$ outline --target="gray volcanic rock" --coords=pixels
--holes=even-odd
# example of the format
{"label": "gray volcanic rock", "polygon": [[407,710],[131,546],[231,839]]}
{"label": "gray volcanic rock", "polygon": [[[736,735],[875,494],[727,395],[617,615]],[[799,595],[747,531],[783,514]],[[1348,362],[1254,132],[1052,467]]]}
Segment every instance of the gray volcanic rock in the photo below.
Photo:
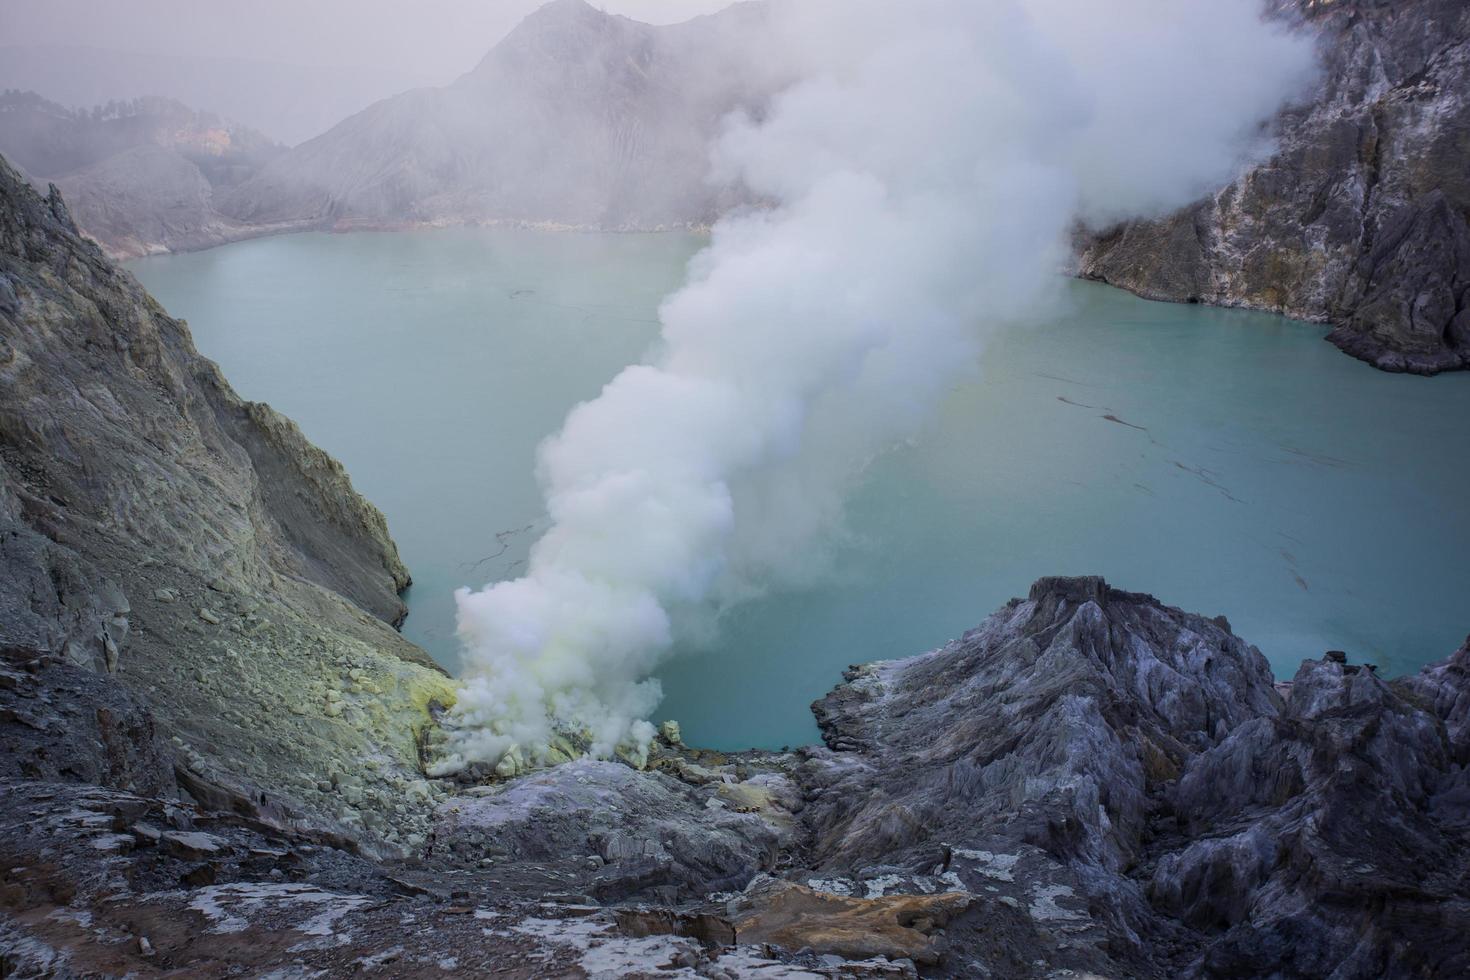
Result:
{"label": "gray volcanic rock", "polygon": [[[867,894],[965,889],[982,897],[981,906],[950,928],[946,969],[958,975],[1040,976],[1057,967],[1128,976],[1459,976],[1470,966],[1470,881],[1465,726],[1470,689],[1466,650],[1412,678],[1385,684],[1370,668],[1328,660],[1304,662],[1283,703],[1262,658],[1222,623],[1163,607],[1150,597],[1113,590],[1099,579],[1045,579],[961,640],[923,657],[852,670],[847,683],[814,706],[830,750],[812,750],[800,778],[811,789],[803,818],[813,834],[811,877]],[[1018,948],[1043,957],[1046,970],[1016,960]],[[1004,921],[999,937],[978,923]]]}
{"label": "gray volcanic rock", "polygon": [[1362,297],[1346,322],[1328,335],[1341,349],[1387,370],[1411,369],[1427,373],[1463,367],[1470,356],[1470,240],[1470,228],[1461,210],[1452,206],[1438,188],[1389,217],[1371,250],[1359,263]]}
{"label": "gray volcanic rock", "polygon": [[1470,122],[1470,8],[1458,0],[1411,0],[1407,2],[1278,0],[1277,14],[1319,34],[1324,77],[1313,101],[1281,113],[1277,153],[1213,195],[1166,218],[1110,229],[1081,241],[1080,274],[1156,299],[1251,307],[1334,324],[1329,339],[1343,350],[1386,370],[1430,373],[1470,366],[1470,267],[1470,237],[1465,218],[1470,211],[1470,168],[1465,164]]}
{"label": "gray volcanic rock", "polygon": [[1454,756],[1459,761],[1470,759],[1470,636],[1465,644],[1448,659],[1426,667],[1418,674],[1402,679],[1399,683],[1403,691],[1428,705],[1436,716],[1443,720]]}
{"label": "gray volcanic rock", "polygon": [[762,4],[746,3],[683,24],[655,27],[601,12],[581,0],[555,0],[530,15],[471,71],[446,88],[417,90],[380,102],[283,155],[221,201],[220,209],[238,222],[339,228],[500,222],[621,230],[708,224],[737,198],[736,191],[706,183],[709,143],[726,112],[757,104],[776,87],[756,52],[766,13]]}
{"label": "gray volcanic rock", "polygon": [[[794,846],[793,824],[789,812],[778,804],[744,813],[724,804],[719,787],[742,784],[692,785],[660,772],[640,772],[620,763],[580,760],[517,780],[491,796],[452,799],[440,807],[428,854],[455,863],[490,862],[504,869],[527,865],[562,868],[576,887],[601,900],[656,896],[668,902],[703,897],[710,892],[742,889],[757,872],[774,869],[779,850]],[[757,780],[750,788],[784,787],[793,799],[799,798],[789,779],[776,775]]]}
{"label": "gray volcanic rock", "polygon": [[[1467,754],[1447,736],[1445,718],[1416,696],[1424,676],[1385,684],[1370,668],[1325,660],[1305,662],[1293,680],[1291,696],[1282,714],[1246,723],[1187,768],[1167,797],[1175,826],[1152,867],[1148,887],[1154,907],[1211,937],[1191,966],[1206,976],[1256,975],[1288,970],[1297,974],[1354,977],[1465,975],[1470,969],[1470,873]],[[1461,675],[1457,700],[1470,692]]]}
{"label": "gray volcanic rock", "polygon": [[155,719],[144,703],[127,688],[90,669],[26,657],[12,646],[0,655],[0,747],[0,777],[76,781],[151,795],[176,795],[175,755],[158,731]]}
{"label": "gray volcanic rock", "polygon": [[494,970],[577,976],[814,976],[1461,977],[1469,964],[1470,646],[1413,677],[1387,683],[1339,655],[1304,663],[1282,701],[1259,654],[1215,620],[1184,613],[1095,579],[1044,579],[963,638],[931,654],[860,669],[816,707],[828,746],[790,754],[723,754],[656,745],[649,771],[587,759],[440,797],[429,842],[411,859],[365,860],[352,836],[252,814],[33,778],[0,785],[0,852],[13,882],[1,891],[0,952],[20,973],[177,970],[208,976],[302,964],[328,971],[399,962],[403,974],[483,975]]}
{"label": "gray volcanic rock", "polygon": [[[419,777],[419,741],[432,701],[452,701],[453,688],[423,653],[391,629],[406,610],[397,593],[409,582],[381,513],[356,494],[341,467],[268,406],[240,401],[210,362],[196,354],[186,329],[78,233],[58,192],[43,200],[0,161],[0,661],[14,682],[0,685],[0,738],[8,771],[51,778],[65,776],[149,792],[182,783],[193,795],[227,805],[373,825],[364,829],[390,840],[428,828],[429,800],[410,813],[384,804],[405,780]],[[355,802],[344,797],[329,777],[374,759]]]}
{"label": "gray volcanic rock", "polygon": [[[814,705],[824,740],[835,751],[861,751],[876,767],[904,774],[903,783],[886,792],[883,805],[865,795],[830,792],[832,810],[809,811],[809,820],[822,820],[823,860],[838,854],[846,867],[858,862],[895,863],[898,854],[915,852],[922,868],[942,859],[944,841],[988,817],[1017,838],[1050,850],[1067,850],[1107,871],[1133,864],[1147,817],[1146,783],[1175,776],[1190,755],[1208,748],[1245,720],[1276,712],[1279,703],[1265,659],[1216,622],[1160,607],[1151,597],[1117,592],[1098,579],[1042,579],[1033,586],[1028,602],[1016,602],[955,644],[926,657],[853,669],[847,683]],[[996,724],[991,699],[1012,724]]]}
{"label": "gray volcanic rock", "polygon": [[[211,812],[187,803],[67,783],[0,780],[0,855],[7,873],[0,885],[0,962],[9,977],[183,976],[205,978],[248,976],[522,977],[589,977],[755,980],[812,980],[840,975],[817,957],[730,944],[727,929],[709,917],[530,900],[506,893],[489,878],[377,863],[317,834],[270,827],[237,815]],[[842,963],[842,977],[912,977],[914,972],[885,961]]]}

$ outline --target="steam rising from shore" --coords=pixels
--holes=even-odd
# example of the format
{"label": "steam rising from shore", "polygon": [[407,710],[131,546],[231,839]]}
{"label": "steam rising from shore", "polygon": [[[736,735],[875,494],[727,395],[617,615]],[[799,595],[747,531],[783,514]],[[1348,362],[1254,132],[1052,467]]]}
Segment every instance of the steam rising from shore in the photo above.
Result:
{"label": "steam rising from shore", "polygon": [[1309,75],[1310,44],[1262,23],[1253,0],[1129,0],[1086,5],[1064,0],[804,0],[774,10],[774,56],[790,58],[804,80],[781,95],[760,120],[734,119],[713,153],[718,177],[741,180],[776,207],[727,217],[690,266],[687,284],[663,303],[661,344],[645,363],[624,369],[595,400],[577,406],[539,453],[539,474],[552,527],[533,548],[525,577],[457,594],[466,665],[447,770],[469,760],[500,762],[505,771],[543,757],[557,727],[587,731],[595,754],[646,746],[660,692],[649,676],[672,645],[680,611],[738,599],[805,567],[840,521],[842,494],[866,460],[916,428],[948,385],[972,367],[989,332],[1039,315],[1055,293],[1071,227],[1175,208],[1228,179],[1246,156],[1263,151],[1259,127]]}

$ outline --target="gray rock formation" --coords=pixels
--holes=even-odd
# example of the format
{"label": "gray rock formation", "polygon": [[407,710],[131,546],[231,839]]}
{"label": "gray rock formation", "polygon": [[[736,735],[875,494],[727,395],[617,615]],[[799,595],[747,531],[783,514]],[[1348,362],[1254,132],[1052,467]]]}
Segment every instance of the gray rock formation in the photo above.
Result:
{"label": "gray rock formation", "polygon": [[[1470,655],[1463,650],[1417,676],[1386,683],[1369,667],[1328,659],[1304,662],[1283,703],[1260,654],[1233,636],[1224,621],[1190,615],[1092,579],[1045,579],[967,636],[927,656],[852,670],[848,682],[815,706],[830,751],[812,750],[799,778],[810,790],[802,817],[813,833],[813,874],[860,892],[966,890],[981,897],[977,906],[950,927],[946,969],[963,976],[1040,976],[1057,967],[1115,976],[1458,976],[1470,969],[1466,725]],[[1041,956],[1045,970],[1016,957]]]}
{"label": "gray rock formation", "polygon": [[1324,70],[1316,99],[1281,114],[1278,153],[1214,194],[1166,218],[1117,227],[1081,241],[1080,273],[1150,298],[1256,308],[1333,324],[1329,339],[1343,350],[1386,370],[1429,374],[1470,366],[1470,174],[1465,149],[1470,136],[1470,8],[1458,0],[1336,0],[1277,0],[1278,14],[1318,33]]}
{"label": "gray rock formation", "polygon": [[64,191],[78,225],[113,257],[133,257],[154,252],[196,249],[269,232],[270,228],[248,228],[216,212],[213,199],[248,178],[283,149],[261,134],[167,99],[146,98],[84,110],[70,110],[30,92],[8,92],[0,98],[0,150],[34,182],[53,181]]}
{"label": "gray rock formation", "polygon": [[559,901],[529,901],[482,875],[383,865],[354,854],[343,842],[301,831],[275,829],[235,814],[210,812],[194,805],[76,784],[0,780],[0,854],[8,871],[0,887],[0,969],[13,978],[306,976],[651,978],[748,980],[815,980],[822,977],[913,977],[914,971],[888,961],[842,962],[841,971],[812,954],[797,957],[759,946],[728,944],[729,927],[711,916],[676,914],[644,906],[610,908]]}
{"label": "gray rock formation", "polygon": [[[381,514],[355,493],[340,464],[306,441],[294,424],[264,405],[240,401],[212,363],[196,354],[184,324],[167,316],[136,283],[78,234],[58,192],[43,200],[0,160],[0,660],[10,681],[0,686],[0,773],[45,778],[70,776],[137,791],[172,789],[175,775],[197,796],[273,807],[283,816],[371,822],[386,840],[428,827],[430,803],[405,816],[370,801],[418,775],[418,732],[429,725],[429,702],[453,699],[450,684],[424,654],[390,628],[406,611],[398,593],[409,581]],[[358,772],[355,804],[331,779],[333,770]]]}
{"label": "gray rock formation", "polygon": [[756,871],[774,869],[778,853],[795,845],[793,811],[801,799],[795,785],[779,771],[779,762],[768,762],[766,773],[726,784],[721,777],[696,785],[664,772],[640,772],[620,763],[579,760],[516,781],[486,796],[452,799],[439,807],[428,855],[452,864],[478,864],[487,860],[506,873],[529,869],[538,875],[556,867],[583,892],[598,899],[657,898],[672,902],[744,887]]}
{"label": "gray rock formation", "polygon": [[527,18],[471,71],[446,88],[416,90],[382,101],[285,154],[222,200],[220,210],[242,223],[338,228],[498,222],[622,230],[709,224],[736,197],[706,183],[709,143],[722,116],[736,107],[755,104],[774,87],[758,59],[752,59],[764,20],[764,6],[750,2],[678,25],[655,27],[598,11],[582,0],[554,0]]}

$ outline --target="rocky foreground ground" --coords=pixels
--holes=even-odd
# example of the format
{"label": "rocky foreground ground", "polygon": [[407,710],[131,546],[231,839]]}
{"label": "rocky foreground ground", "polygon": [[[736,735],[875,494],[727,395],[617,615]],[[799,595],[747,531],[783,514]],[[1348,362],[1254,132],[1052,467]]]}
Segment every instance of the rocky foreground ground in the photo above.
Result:
{"label": "rocky foreground ground", "polygon": [[1470,972],[1470,647],[1412,677],[1388,680],[1336,653],[1304,663],[1291,684],[1275,684],[1263,657],[1219,619],[1191,615],[1092,578],[1044,579],[948,647],[911,659],[855,668],[815,709],[826,744],[785,753],[721,753],[688,748],[667,728],[644,768],[589,758],[511,779],[427,777],[454,686],[394,630],[407,577],[380,514],[354,492],[343,470],[268,406],[241,401],[173,319],[77,232],[58,192],[42,199],[0,161],[0,976],[12,976],[1035,977],[1454,977]]}
{"label": "rocky foreground ground", "polygon": [[[661,740],[647,770],[591,759],[489,785],[449,784],[421,806],[431,825],[423,846],[388,855],[360,838],[280,820],[247,805],[221,811],[171,794],[137,794],[76,779],[7,779],[0,805],[4,961],[13,976],[222,975],[860,977],[1455,977],[1470,971],[1470,646],[1415,676],[1390,682],[1336,655],[1304,663],[1282,697],[1259,653],[1214,621],[1085,579],[1044,579],[952,645],[919,657],[851,669],[847,681],[815,706],[826,744],[789,753],[720,754]],[[13,725],[29,674],[6,673]]]}

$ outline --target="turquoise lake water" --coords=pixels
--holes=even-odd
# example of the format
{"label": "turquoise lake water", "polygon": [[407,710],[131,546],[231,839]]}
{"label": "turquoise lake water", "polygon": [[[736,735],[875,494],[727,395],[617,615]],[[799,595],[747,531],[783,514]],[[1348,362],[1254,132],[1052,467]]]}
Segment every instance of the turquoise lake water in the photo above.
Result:
{"label": "turquoise lake water", "polygon": [[[691,743],[727,748],[797,744],[816,738],[807,705],[837,682],[845,665],[923,652],[966,630],[1042,574],[1092,574],[1204,615],[1222,614],[1288,678],[1302,658],[1337,648],[1397,675],[1453,652],[1470,629],[1470,373],[1427,379],[1380,374],[1323,343],[1324,328],[1263,314],[1147,302],[1102,286],[1068,281],[1069,310],[1046,324],[1000,335],[923,433],[877,461],[849,500],[851,536],[829,584],[757,600],[726,615],[712,647],[685,651],[663,671],[663,717],[679,718]],[[172,314],[188,319],[199,350],[219,362],[242,397],[270,402],[347,465],[356,486],[383,510],[414,578],[404,632],[451,669],[456,666],[452,590],[513,575],[543,522],[533,468],[535,445],[558,427],[566,411],[642,354],[658,331],[654,312],[702,241],[691,235],[588,235],[459,229],[386,234],[294,235],[133,262],[129,267]]]}

